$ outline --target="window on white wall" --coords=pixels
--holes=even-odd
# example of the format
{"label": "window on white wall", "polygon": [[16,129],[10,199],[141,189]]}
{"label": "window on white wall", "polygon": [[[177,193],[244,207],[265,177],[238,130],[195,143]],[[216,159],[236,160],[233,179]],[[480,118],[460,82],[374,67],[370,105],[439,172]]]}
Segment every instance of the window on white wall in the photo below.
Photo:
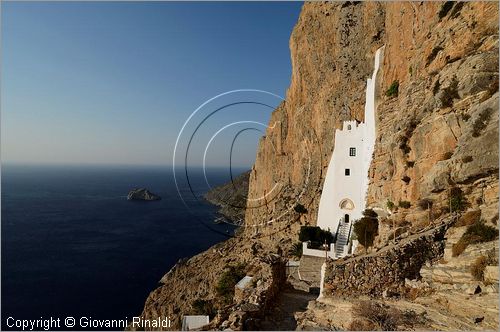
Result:
{"label": "window on white wall", "polygon": [[346,168],[345,171],[345,176],[350,176],[350,169]]}
{"label": "window on white wall", "polygon": [[349,155],[352,156],[356,156],[356,149],[355,147],[351,147],[349,150]]}

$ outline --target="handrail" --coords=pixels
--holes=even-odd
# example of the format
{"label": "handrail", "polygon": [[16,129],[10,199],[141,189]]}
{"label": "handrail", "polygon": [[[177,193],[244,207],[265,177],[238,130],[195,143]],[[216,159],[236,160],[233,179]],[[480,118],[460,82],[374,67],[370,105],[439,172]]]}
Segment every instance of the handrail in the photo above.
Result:
{"label": "handrail", "polygon": [[335,234],[334,243],[336,243],[338,238],[339,231],[342,221],[342,219],[340,219],[338,224],[336,233]]}
{"label": "handrail", "polygon": [[318,248],[314,248],[310,247],[312,241],[308,240],[310,241],[305,241],[306,245],[306,248],[309,249],[315,250],[330,251],[331,245],[329,242],[327,245],[327,247],[324,247],[324,243],[318,250]]}
{"label": "handrail", "polygon": [[353,222],[351,222],[348,235],[347,240],[347,244],[349,243],[350,239],[350,235],[352,230]]}

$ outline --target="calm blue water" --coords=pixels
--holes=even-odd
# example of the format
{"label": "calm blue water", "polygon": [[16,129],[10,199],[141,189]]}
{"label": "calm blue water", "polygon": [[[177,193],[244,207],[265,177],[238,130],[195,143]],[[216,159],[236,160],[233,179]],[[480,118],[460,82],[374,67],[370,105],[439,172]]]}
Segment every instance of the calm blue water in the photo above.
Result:
{"label": "calm blue water", "polygon": [[[80,316],[109,319],[122,319],[140,314],[145,300],[162,276],[181,258],[193,255],[226,238],[225,232],[232,232],[228,225],[216,225],[212,223],[215,208],[207,203],[194,201],[184,184],[181,190],[186,193],[190,209],[186,209],[177,194],[170,169],[157,167],[129,168],[124,167],[30,166],[2,166],[1,246],[2,310],[2,329],[6,329],[6,318],[10,316],[21,319],[26,318]],[[128,191],[135,187],[146,187],[163,197],[156,202],[133,202],[125,200]],[[227,172],[213,170],[209,173],[211,185],[223,184],[228,178]],[[198,193],[206,192],[206,187],[201,185],[201,176],[195,176],[191,180]]]}

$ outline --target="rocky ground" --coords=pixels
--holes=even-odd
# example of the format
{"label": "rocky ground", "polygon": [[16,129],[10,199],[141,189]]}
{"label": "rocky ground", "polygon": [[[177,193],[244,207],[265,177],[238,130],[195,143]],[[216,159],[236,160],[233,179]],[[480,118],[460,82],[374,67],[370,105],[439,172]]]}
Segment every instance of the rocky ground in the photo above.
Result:
{"label": "rocky ground", "polygon": [[[367,287],[351,285],[356,273],[350,273],[344,283],[349,285],[345,291],[332,294],[327,291],[325,296],[316,301],[311,301],[306,311],[296,314],[299,329],[310,329],[329,330],[336,329],[359,330],[386,330],[390,329],[405,330],[423,329],[434,330],[497,330],[499,325],[498,286],[499,281],[498,272],[498,240],[469,246],[458,257],[453,257],[452,249],[466,229],[466,226],[458,227],[452,226],[447,230],[443,240],[444,246],[440,257],[433,262],[429,261],[421,266],[415,279],[404,279],[396,293],[387,283],[387,291],[382,294],[377,294],[370,291],[376,284],[378,273],[388,274],[391,272],[370,268],[367,276],[370,280],[364,281]],[[485,266],[483,280],[478,280],[471,274],[471,269],[479,257],[493,255],[490,265]],[[411,241],[409,237],[399,244],[389,246],[377,252],[355,258],[358,262],[366,257],[375,257],[386,251],[404,247],[406,242]],[[362,302],[371,303],[366,307],[359,309]],[[395,275],[401,266],[392,268]],[[358,270],[367,272],[366,268]],[[376,308],[377,304],[384,309]]]}

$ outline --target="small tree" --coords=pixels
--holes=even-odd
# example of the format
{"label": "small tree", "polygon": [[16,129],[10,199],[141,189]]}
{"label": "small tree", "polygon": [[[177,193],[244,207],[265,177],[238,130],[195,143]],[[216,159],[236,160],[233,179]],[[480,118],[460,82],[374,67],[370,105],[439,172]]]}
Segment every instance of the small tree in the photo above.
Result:
{"label": "small tree", "polygon": [[387,200],[387,208],[391,211],[393,211],[395,207],[395,205],[391,200]]}
{"label": "small tree", "polygon": [[419,201],[418,202],[418,206],[423,210],[428,210],[428,216],[429,222],[432,222],[432,214],[433,200],[432,200],[428,198],[424,198]]}
{"label": "small tree", "polygon": [[373,243],[376,235],[378,235],[378,222],[377,213],[370,209],[366,209],[363,213],[363,217],[354,223],[354,232],[359,242],[366,248],[373,246]]}
{"label": "small tree", "polygon": [[299,236],[299,240],[302,242],[310,241],[313,248],[315,247],[320,248],[325,242],[328,244],[333,242],[333,234],[329,231],[323,230],[319,227],[315,226],[302,226],[300,230]]}
{"label": "small tree", "polygon": [[468,203],[461,189],[457,187],[453,187],[449,190],[450,212],[450,213],[456,211],[463,211],[467,207]]}
{"label": "small tree", "polygon": [[398,206],[405,209],[409,209],[411,207],[411,203],[408,201],[402,201],[400,200],[398,204]]}
{"label": "small tree", "polygon": [[225,270],[220,277],[216,286],[216,291],[219,296],[222,297],[225,303],[229,303],[232,302],[234,295],[234,288],[237,283],[245,276],[245,264],[239,263],[240,264],[227,266]]}
{"label": "small tree", "polygon": [[294,208],[295,212],[299,213],[300,214],[304,214],[308,212],[308,210],[303,206],[305,205],[303,205],[299,203],[300,204],[297,204]]}
{"label": "small tree", "polygon": [[397,97],[398,95],[399,85],[399,81],[395,80],[396,81],[393,81],[389,87],[386,92],[386,96],[391,97]]}

